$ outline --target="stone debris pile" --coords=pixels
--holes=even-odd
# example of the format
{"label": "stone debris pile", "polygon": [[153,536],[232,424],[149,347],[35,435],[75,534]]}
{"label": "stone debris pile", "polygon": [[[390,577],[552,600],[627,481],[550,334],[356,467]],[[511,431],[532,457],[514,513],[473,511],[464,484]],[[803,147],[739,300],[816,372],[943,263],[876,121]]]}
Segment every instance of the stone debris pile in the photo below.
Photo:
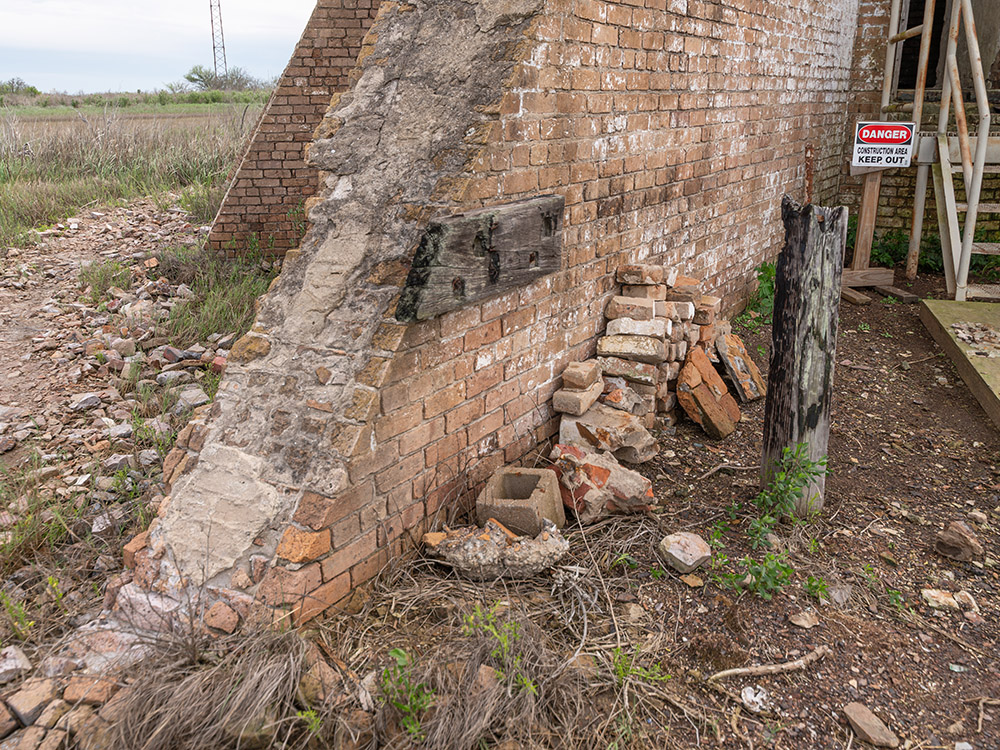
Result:
{"label": "stone debris pile", "polygon": [[956,337],[970,348],[975,356],[993,358],[1000,357],[1000,331],[989,325],[981,323],[961,321],[951,325]]}

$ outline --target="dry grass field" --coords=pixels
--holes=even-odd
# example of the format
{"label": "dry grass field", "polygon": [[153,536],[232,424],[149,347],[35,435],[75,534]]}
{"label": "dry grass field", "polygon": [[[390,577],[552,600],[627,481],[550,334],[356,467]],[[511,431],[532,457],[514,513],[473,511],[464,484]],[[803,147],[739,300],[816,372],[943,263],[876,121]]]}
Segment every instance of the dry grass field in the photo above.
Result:
{"label": "dry grass field", "polygon": [[154,108],[147,112],[113,107],[38,111],[38,107],[0,109],[0,247],[31,242],[31,229],[60,221],[88,206],[182,189],[184,206],[199,221],[211,221],[221,198],[229,172],[238,161],[262,108],[261,104],[217,104]]}

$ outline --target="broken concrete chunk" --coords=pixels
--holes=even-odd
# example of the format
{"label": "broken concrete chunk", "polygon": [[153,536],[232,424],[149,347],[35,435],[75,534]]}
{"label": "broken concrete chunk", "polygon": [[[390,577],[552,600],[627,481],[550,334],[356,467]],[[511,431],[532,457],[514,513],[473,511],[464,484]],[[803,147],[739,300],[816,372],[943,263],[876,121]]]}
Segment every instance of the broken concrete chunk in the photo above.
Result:
{"label": "broken concrete chunk", "polygon": [[476,506],[478,522],[484,526],[489,519],[494,519],[515,533],[532,537],[536,536],[542,532],[546,520],[560,528],[565,525],[565,516],[559,488],[558,478],[552,469],[515,468],[502,468],[493,474],[478,498]]}
{"label": "broken concrete chunk", "polygon": [[658,550],[664,561],[681,574],[689,573],[704,564],[711,560],[711,548],[699,535],[689,532],[678,532],[665,537],[660,541]]}
{"label": "broken concrete chunk", "polygon": [[616,357],[600,357],[597,361],[605,375],[621,377],[631,382],[649,385],[657,385],[657,367],[649,364],[630,361]]}
{"label": "broken concrete chunk", "polygon": [[636,320],[625,317],[608,321],[606,333],[609,336],[627,335],[634,336],[647,336],[662,339],[671,333],[672,327],[672,321],[664,318],[655,318],[651,320]]}
{"label": "broken concrete chunk", "polygon": [[842,710],[859,738],[877,747],[895,748],[899,746],[899,740],[878,717],[862,704],[853,702],[846,705]]}
{"label": "broken concrete chunk", "polygon": [[615,357],[652,364],[662,363],[666,358],[664,343],[661,339],[643,336],[621,335],[599,337],[597,344],[597,352],[599,356],[606,356]]}
{"label": "broken concrete chunk", "polygon": [[553,394],[552,405],[555,411],[579,416],[587,411],[601,395],[604,389],[604,383],[599,379],[586,389],[578,390],[560,389]]}
{"label": "broken concrete chunk", "polygon": [[737,335],[730,334],[716,337],[715,348],[719,359],[732,382],[737,396],[740,401],[744,403],[758,399],[766,395],[766,386],[758,368],[749,355],[741,339]]}
{"label": "broken concrete chunk", "polygon": [[606,311],[606,317],[612,319],[626,317],[638,320],[652,320],[654,316],[654,300],[616,296],[609,302]]}
{"label": "broken concrete chunk", "polygon": [[976,556],[984,554],[984,548],[970,527],[964,521],[951,521],[946,528],[938,532],[935,542],[935,551],[944,556],[959,561],[970,561]]}
{"label": "broken concrete chunk", "polygon": [[564,389],[579,390],[584,390],[588,388],[599,380],[601,376],[601,369],[599,364],[594,360],[589,360],[582,362],[574,362],[567,365],[562,374],[563,384]]}
{"label": "broken concrete chunk", "polygon": [[651,482],[640,474],[622,466],[609,453],[599,454],[574,446],[557,444],[550,455],[554,470],[559,479],[563,504],[574,512],[582,523],[590,523],[612,512],[644,512],[650,509],[655,503]]}
{"label": "broken concrete chunk", "polygon": [[617,270],[617,280],[619,284],[627,285],[640,284],[659,284],[663,282],[664,276],[664,270],[662,266],[641,264],[633,264],[631,265],[624,265]]}
{"label": "broken concrete chunk", "polygon": [[492,519],[482,528],[472,527],[423,535],[429,555],[454,568],[460,573],[474,580],[492,580],[500,577],[515,578],[527,578],[540,573],[558,563],[569,549],[569,544],[552,522],[545,521],[543,530],[534,539],[517,536]]}
{"label": "broken concrete chunk", "polygon": [[635,416],[596,402],[583,416],[562,415],[558,442],[568,445],[575,445],[591,450],[612,451],[618,459],[637,464],[656,456],[657,450],[656,441]]}

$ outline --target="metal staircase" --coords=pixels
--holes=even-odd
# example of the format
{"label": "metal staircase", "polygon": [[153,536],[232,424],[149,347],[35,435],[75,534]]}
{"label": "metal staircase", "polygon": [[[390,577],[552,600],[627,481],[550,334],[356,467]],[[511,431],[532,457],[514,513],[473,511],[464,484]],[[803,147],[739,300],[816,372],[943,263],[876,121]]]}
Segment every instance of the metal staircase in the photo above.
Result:
{"label": "metal staircase", "polygon": [[[936,131],[920,131],[931,43],[935,0],[925,0],[923,24],[900,32],[901,0],[892,0],[881,111],[883,117],[895,112],[911,113],[918,130],[913,150],[917,173],[906,275],[911,280],[916,276],[928,179],[932,173],[943,261],[948,291],[957,301],[969,298],[1000,299],[1000,284],[980,285],[967,283],[972,254],[1000,255],[1000,243],[975,242],[974,237],[978,216],[985,213],[1000,214],[1000,203],[980,203],[983,174],[1000,172],[1000,137],[989,137],[991,116],[971,0],[953,0],[948,30],[944,76]],[[880,191],[881,171],[866,174],[859,219],[853,268],[868,264]],[[898,44],[918,35],[921,39],[913,103],[891,102],[892,80]],[[959,36],[964,31],[967,46],[978,117],[974,134],[970,134],[957,58]],[[955,195],[955,181],[961,177],[967,201],[957,202]],[[955,131],[948,130],[954,108]]]}

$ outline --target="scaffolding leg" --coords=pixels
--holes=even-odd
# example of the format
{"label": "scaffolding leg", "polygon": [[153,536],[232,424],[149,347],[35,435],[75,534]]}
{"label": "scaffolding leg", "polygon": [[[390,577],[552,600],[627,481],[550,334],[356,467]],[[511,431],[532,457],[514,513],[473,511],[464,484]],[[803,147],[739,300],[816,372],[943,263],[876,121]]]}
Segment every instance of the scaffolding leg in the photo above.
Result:
{"label": "scaffolding leg", "polygon": [[929,165],[924,164],[917,167],[917,171],[913,211],[906,267],[906,278],[911,281],[915,279],[917,274],[924,216],[929,172]]}

